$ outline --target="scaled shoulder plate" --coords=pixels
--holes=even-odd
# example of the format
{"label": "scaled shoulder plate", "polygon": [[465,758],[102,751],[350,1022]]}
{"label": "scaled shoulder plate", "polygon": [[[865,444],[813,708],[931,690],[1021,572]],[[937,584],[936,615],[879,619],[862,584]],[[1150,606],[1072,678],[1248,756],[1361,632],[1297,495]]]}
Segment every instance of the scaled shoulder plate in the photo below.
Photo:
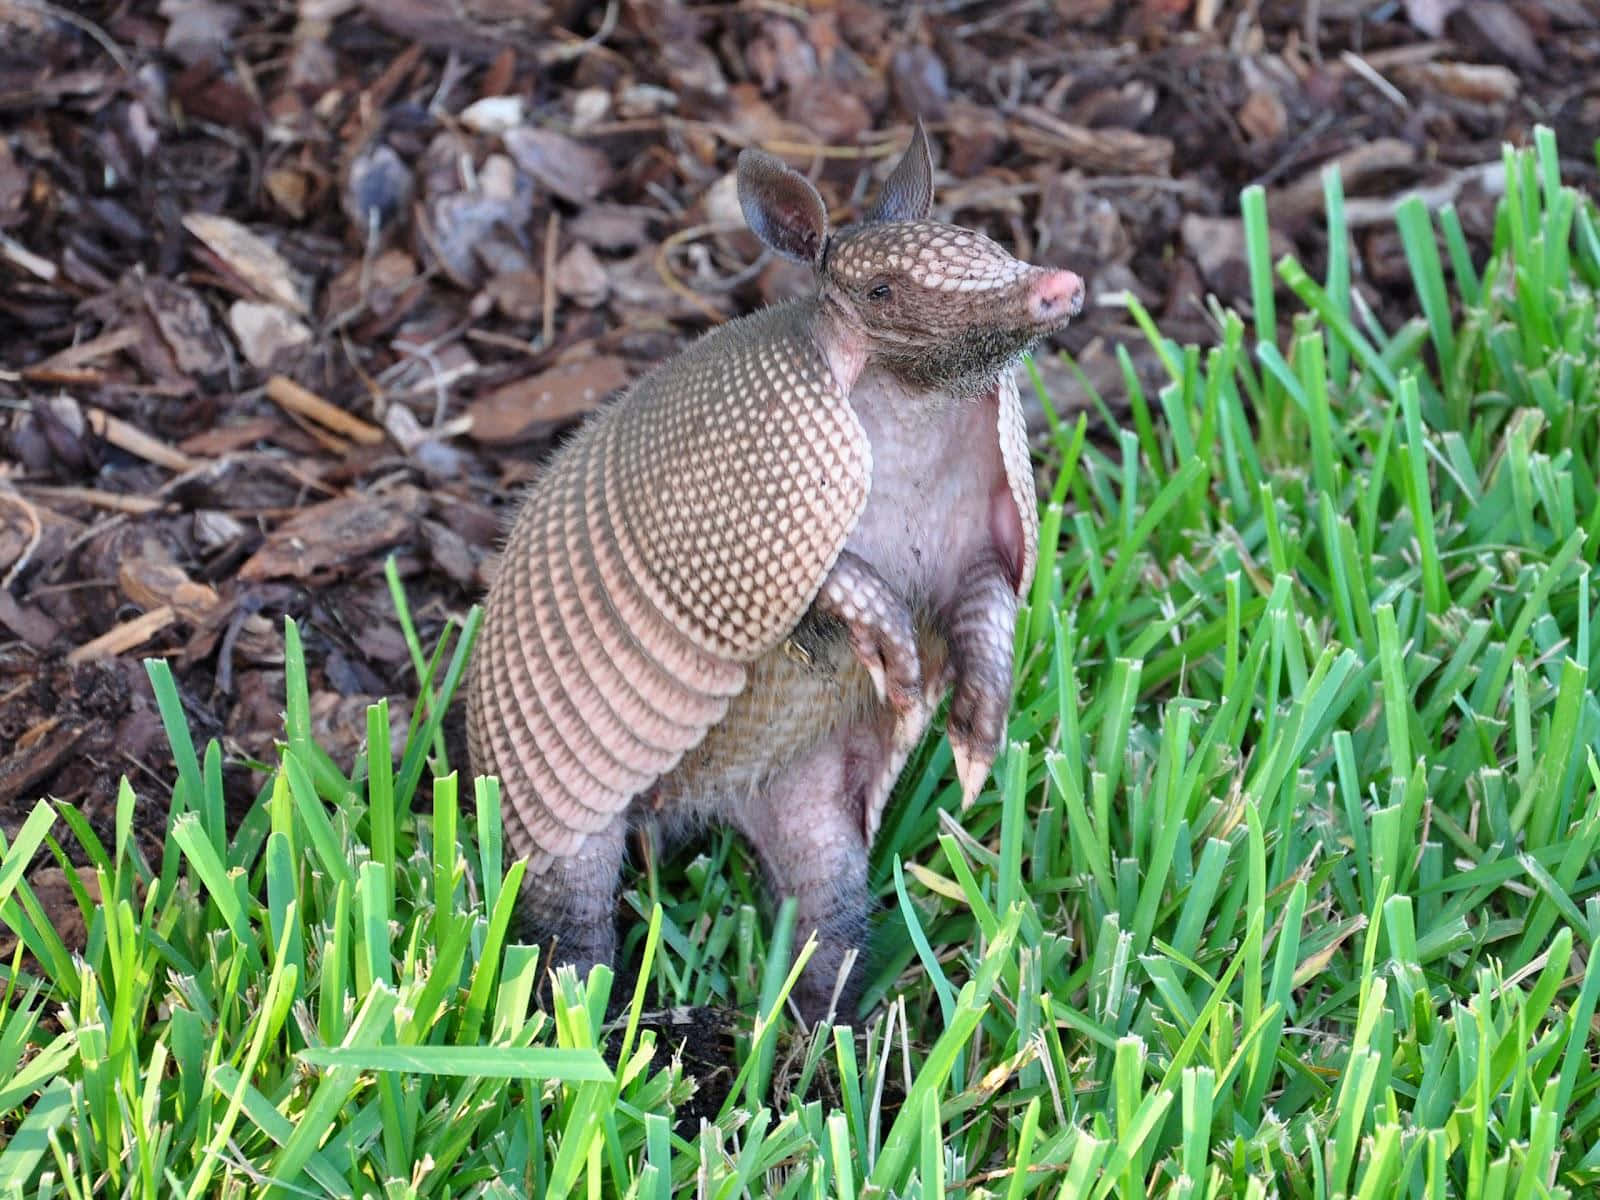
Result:
{"label": "scaled shoulder plate", "polygon": [[782,305],[730,323],[688,349],[664,373],[647,377],[622,401],[606,427],[606,500],[622,551],[653,604],[693,643],[714,655],[748,663],[783,640],[805,612],[863,511],[870,488],[871,454],[868,438],[796,308]]}
{"label": "scaled shoulder plate", "polygon": [[1026,423],[1014,370],[1009,368],[1001,373],[998,400],[998,438],[1010,491],[1017,508],[1023,531],[1023,567],[1017,588],[1018,598],[1025,598],[1031,586],[1037,562],[1039,526],[1038,503]]}

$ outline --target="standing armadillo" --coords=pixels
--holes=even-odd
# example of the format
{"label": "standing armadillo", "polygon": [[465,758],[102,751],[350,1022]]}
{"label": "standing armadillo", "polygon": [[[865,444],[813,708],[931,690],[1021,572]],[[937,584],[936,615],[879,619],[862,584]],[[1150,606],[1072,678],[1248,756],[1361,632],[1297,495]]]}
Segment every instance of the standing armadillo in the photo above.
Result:
{"label": "standing armadillo", "polygon": [[767,247],[816,271],[817,295],[770,307],[705,335],[594,416],[552,458],[519,511],[492,588],[469,687],[468,732],[474,769],[500,777],[509,849],[531,858],[522,914],[534,933],[580,969],[613,958],[615,895],[629,823],[652,818],[683,830],[712,818],[730,821],[752,841],[774,893],[797,900],[797,934],[820,940],[795,997],[808,1020],[826,1013],[840,986],[844,1013],[852,1013],[856,986],[838,976],[868,927],[867,852],[893,784],[944,696],[950,694],[947,730],[966,800],[981,787],[1003,736],[1010,698],[1015,610],[1035,568],[1037,516],[1025,427],[1011,367],[1026,348],[1078,314],[1085,290],[1077,274],[1022,264],[984,235],[929,220],[933,168],[921,124],[866,220],[830,233],[824,204],[808,180],[765,153],[746,149],[738,158],[737,185],[746,221]]}

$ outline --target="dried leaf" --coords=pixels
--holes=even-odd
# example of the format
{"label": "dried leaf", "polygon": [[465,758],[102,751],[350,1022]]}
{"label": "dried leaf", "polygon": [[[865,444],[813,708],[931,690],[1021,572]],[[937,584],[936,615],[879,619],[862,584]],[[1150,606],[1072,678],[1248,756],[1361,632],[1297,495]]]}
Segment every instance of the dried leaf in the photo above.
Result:
{"label": "dried leaf", "polygon": [[5,139],[0,139],[0,230],[24,220],[23,206],[28,192],[28,172],[16,162],[9,145]]}
{"label": "dried leaf", "polygon": [[[60,633],[59,625],[35,606],[20,604],[8,589],[0,588],[0,624],[34,648],[41,650],[48,649],[56,640]],[[0,543],[0,565],[5,564],[3,543]]]}
{"label": "dried leaf", "polygon": [[519,237],[532,217],[533,188],[504,155],[492,155],[480,170],[477,189],[439,196],[431,204],[432,244],[450,275],[463,286],[475,286],[485,272],[484,265],[492,264],[493,272],[526,267],[526,255],[517,248],[494,238],[497,230],[509,237]]}
{"label": "dried leaf", "polygon": [[728,92],[727,83],[715,53],[710,47],[697,40],[677,38],[669,38],[662,43],[659,49],[661,64],[674,91],[719,101]]}
{"label": "dried leaf", "polygon": [[162,0],[158,10],[170,20],[164,39],[164,49],[186,64],[219,60],[228,50],[233,33],[242,15],[237,7],[218,3],[213,0]]}

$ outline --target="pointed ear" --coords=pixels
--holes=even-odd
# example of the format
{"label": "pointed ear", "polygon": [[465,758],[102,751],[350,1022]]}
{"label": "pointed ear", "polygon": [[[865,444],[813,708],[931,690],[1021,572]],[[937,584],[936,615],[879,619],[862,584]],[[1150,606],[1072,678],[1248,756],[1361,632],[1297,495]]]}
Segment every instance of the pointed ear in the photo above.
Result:
{"label": "pointed ear", "polygon": [[746,149],[739,156],[737,167],[737,188],[742,211],[751,229],[769,248],[790,259],[813,266],[820,263],[828,233],[828,219],[823,201],[809,181],[776,158],[760,150]]}
{"label": "pointed ear", "polygon": [[901,159],[887,180],[875,205],[865,218],[866,222],[921,220],[927,217],[932,205],[933,183],[931,153],[922,122],[917,116],[912,140]]}

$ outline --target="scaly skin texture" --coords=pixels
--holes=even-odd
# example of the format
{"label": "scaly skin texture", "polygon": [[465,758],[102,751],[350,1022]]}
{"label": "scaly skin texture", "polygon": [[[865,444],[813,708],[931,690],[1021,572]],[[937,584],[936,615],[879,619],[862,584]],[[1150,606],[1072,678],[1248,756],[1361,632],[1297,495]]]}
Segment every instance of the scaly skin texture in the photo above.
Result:
{"label": "scaly skin texture", "polygon": [[551,460],[516,518],[491,595],[468,689],[468,732],[474,769],[500,776],[509,852],[531,859],[522,909],[528,931],[580,968],[613,957],[615,889],[630,825],[652,819],[679,835],[712,820],[731,822],[751,840],[776,897],[795,897],[800,937],[815,933],[820,945],[794,997],[806,1018],[855,1013],[859,974],[844,971],[868,928],[867,854],[896,779],[946,693],[951,701],[947,728],[967,801],[980,789],[1005,732],[1016,604],[1033,575],[1037,520],[1024,423],[1011,369],[1019,353],[1082,306],[1081,279],[1021,263],[980,234],[927,220],[932,165],[921,128],[866,222],[830,234],[821,200],[800,176],[759,151],[740,156],[740,196],[751,226],[771,248],[814,266],[819,294],[731,322],[701,339],[592,418]]}

